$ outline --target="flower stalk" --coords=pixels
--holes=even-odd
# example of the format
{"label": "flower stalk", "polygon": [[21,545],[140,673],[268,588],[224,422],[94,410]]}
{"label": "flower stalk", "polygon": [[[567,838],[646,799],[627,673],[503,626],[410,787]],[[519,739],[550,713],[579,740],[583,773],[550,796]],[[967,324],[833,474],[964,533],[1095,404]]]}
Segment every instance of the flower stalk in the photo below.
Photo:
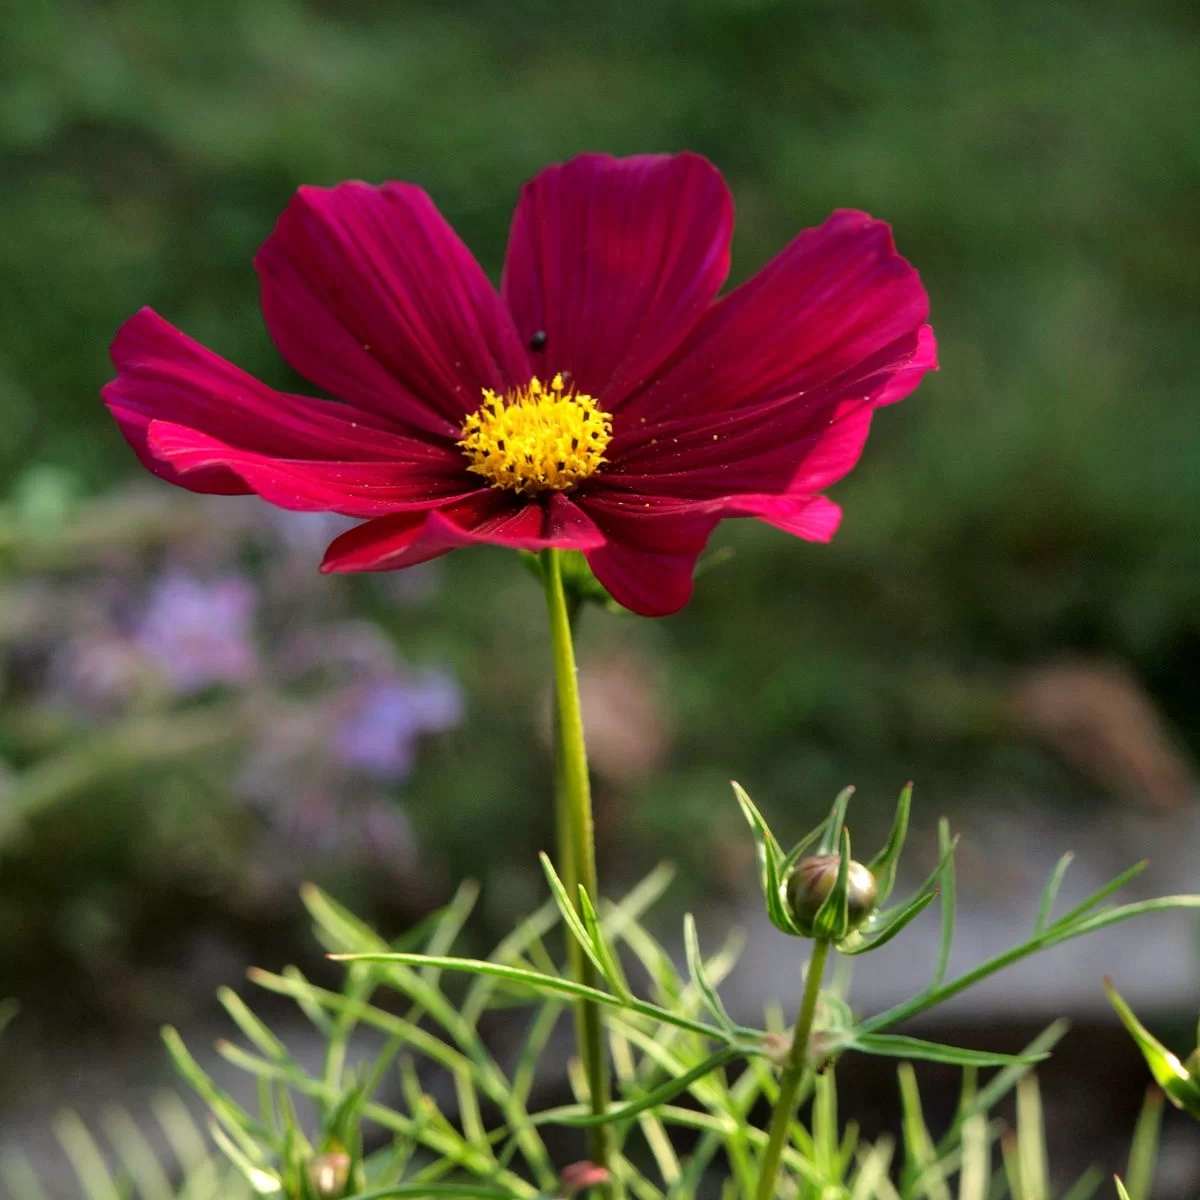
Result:
{"label": "flower stalk", "polygon": [[[572,903],[579,912],[578,888],[582,887],[595,902],[598,898],[590,783],[571,623],[572,614],[563,581],[561,551],[550,549],[541,552],[542,570],[552,642],[556,697],[556,811],[558,827],[559,870]],[[609,1096],[608,1066],[601,1015],[596,1003],[582,999],[575,1006],[577,1044],[586,1075],[592,1112],[600,1116],[607,1111]],[[595,969],[573,938],[567,937],[572,973],[579,982],[595,988],[598,984]],[[589,1129],[589,1155],[592,1162],[606,1169],[609,1156],[608,1127],[601,1125]]]}
{"label": "flower stalk", "polygon": [[773,1112],[755,1200],[772,1200],[776,1193],[777,1178],[782,1155],[794,1116],[798,1092],[807,1067],[807,1050],[814,1020],[823,975],[831,944],[827,939],[816,939],[810,959],[802,1001],[797,1017],[791,1049],[780,1079],[779,1095]]}

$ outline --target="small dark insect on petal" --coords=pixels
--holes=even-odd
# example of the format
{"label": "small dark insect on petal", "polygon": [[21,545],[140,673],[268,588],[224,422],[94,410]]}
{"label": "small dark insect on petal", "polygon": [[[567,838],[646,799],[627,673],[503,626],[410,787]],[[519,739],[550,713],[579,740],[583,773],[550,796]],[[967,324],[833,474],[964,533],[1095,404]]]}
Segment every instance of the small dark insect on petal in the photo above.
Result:
{"label": "small dark insect on petal", "polygon": [[529,343],[530,351],[537,352],[544,350],[547,342],[547,333],[543,330],[537,330],[531,337]]}

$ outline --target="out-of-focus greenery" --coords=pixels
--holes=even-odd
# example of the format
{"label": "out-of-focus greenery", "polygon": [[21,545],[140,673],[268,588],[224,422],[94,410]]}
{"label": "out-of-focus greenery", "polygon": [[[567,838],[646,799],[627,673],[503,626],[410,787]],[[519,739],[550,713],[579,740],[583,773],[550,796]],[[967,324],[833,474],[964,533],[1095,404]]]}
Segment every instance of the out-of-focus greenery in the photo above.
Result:
{"label": "out-of-focus greenery", "polygon": [[[601,852],[708,857],[739,819],[726,800],[729,773],[813,815],[847,778],[888,797],[910,775],[942,806],[974,794],[1032,787],[1070,794],[1070,776],[1019,731],[1007,700],[1013,677],[1066,651],[1125,658],[1184,736],[1200,714],[1200,235],[1194,208],[1200,181],[1200,30],[1193,5],[1092,0],[990,4],[934,0],[698,0],[602,4],[253,0],[28,0],[5,10],[0,52],[0,464],[11,485],[31,462],[65,467],[85,493],[100,493],[139,471],[96,396],[110,372],[105,349],[118,323],[143,303],[270,383],[302,389],[268,343],[250,260],[297,184],[397,177],[421,183],[495,275],[519,183],[546,163],[585,150],[697,149],[724,170],[739,204],[734,273],[740,280],[836,206],[859,206],[887,219],[930,290],[943,372],[880,418],[858,472],[834,491],[847,516],[832,547],[812,547],[747,523],[725,526],[713,543],[736,549],[734,560],[702,578],[692,607],[667,623],[589,617],[582,656],[630,645],[659,663],[674,741],[664,765],[639,781],[600,789]],[[533,734],[548,665],[538,593],[509,555],[483,550],[451,555],[435,612],[397,615],[380,580],[329,581],[388,623],[405,650],[453,663],[472,701],[461,751],[424,765],[405,793],[420,834],[456,866],[502,878],[548,838],[548,771]]]}

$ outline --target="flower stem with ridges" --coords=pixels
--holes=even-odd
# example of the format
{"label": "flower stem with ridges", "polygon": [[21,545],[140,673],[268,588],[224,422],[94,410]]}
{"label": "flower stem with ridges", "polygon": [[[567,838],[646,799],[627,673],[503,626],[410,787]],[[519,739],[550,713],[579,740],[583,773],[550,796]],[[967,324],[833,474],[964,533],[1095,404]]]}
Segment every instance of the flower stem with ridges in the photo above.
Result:
{"label": "flower stem with ridges", "polygon": [[777,1177],[781,1160],[795,1112],[796,1098],[807,1067],[807,1050],[830,944],[827,940],[819,939],[814,942],[813,953],[809,964],[804,992],[795,1027],[791,1049],[780,1079],[779,1095],[773,1114],[755,1200],[773,1200],[777,1191]]}
{"label": "flower stem with ridges", "polygon": [[[598,903],[591,793],[569,606],[562,579],[561,552],[549,548],[541,556],[552,643],[556,686],[556,809],[561,877],[572,902],[578,909],[578,889],[581,884],[593,901]],[[575,1011],[577,1043],[586,1074],[592,1111],[599,1116],[607,1110],[609,1097],[608,1068],[600,1009],[591,1001],[579,1001]],[[575,979],[591,987],[599,986],[595,969],[569,934],[567,938],[570,966]],[[598,1126],[589,1129],[589,1156],[596,1165],[607,1167],[609,1157],[608,1127]]]}

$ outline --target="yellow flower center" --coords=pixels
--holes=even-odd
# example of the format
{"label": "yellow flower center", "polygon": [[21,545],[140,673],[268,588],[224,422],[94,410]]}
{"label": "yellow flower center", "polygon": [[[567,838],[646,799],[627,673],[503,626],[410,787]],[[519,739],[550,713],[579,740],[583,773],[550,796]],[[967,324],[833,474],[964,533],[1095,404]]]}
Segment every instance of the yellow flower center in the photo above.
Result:
{"label": "yellow flower center", "polygon": [[484,403],[464,421],[459,443],[470,463],[467,469],[484,477],[491,486],[511,489],[525,495],[570,488],[593,474],[606,460],[602,454],[612,438],[612,416],[598,408],[594,397],[575,392],[559,373],[546,385],[534,376],[527,385],[501,396],[489,389],[483,389]]}

